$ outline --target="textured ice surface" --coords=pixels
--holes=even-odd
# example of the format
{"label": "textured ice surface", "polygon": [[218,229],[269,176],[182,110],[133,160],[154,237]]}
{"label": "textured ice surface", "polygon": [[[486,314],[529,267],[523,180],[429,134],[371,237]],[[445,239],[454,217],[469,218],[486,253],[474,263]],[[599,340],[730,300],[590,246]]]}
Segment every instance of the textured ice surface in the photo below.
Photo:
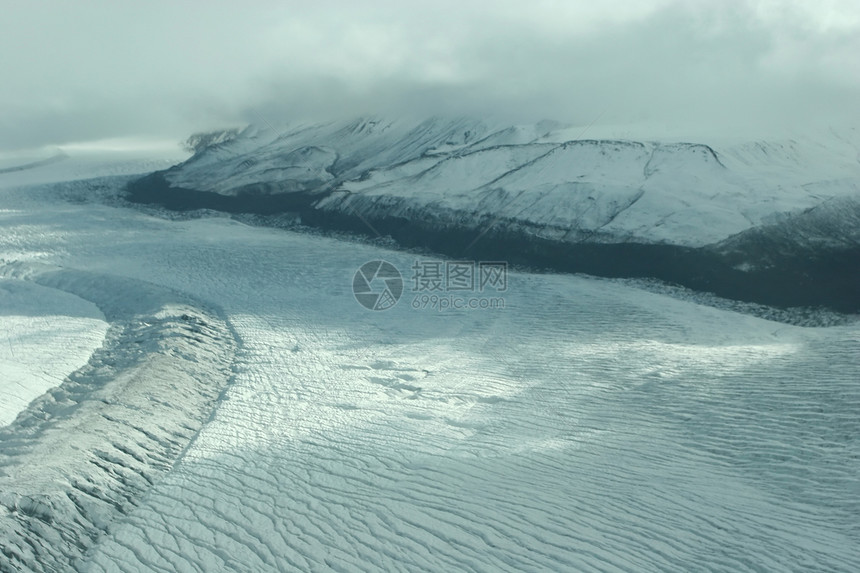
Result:
{"label": "textured ice surface", "polygon": [[[151,283],[99,273],[51,267],[41,263],[13,262],[0,269],[0,274],[27,280],[84,298],[99,306],[112,325],[102,347],[90,357],[88,362],[34,402],[7,427],[0,429],[0,537],[2,544],[1,570],[55,570],[76,562],[119,517],[131,511],[143,495],[171,467],[211,413],[219,395],[229,380],[235,340],[220,318],[180,294]],[[64,351],[62,345],[40,348],[42,356]]]}
{"label": "textured ice surface", "polygon": [[108,326],[96,305],[64,292],[40,286],[26,281],[0,279],[0,402],[0,426],[6,425],[35,398],[51,387],[59,385],[65,376],[86,363],[91,353],[100,346]]}
{"label": "textured ice surface", "polygon": [[179,146],[156,142],[115,140],[82,144],[71,144],[62,148],[0,153],[0,188],[87,179],[100,177],[147,173],[159,169],[164,169],[187,158],[188,154],[182,151]]}
{"label": "textured ice surface", "polygon": [[[101,273],[190,295],[224,315],[241,343],[232,366],[233,380],[209,419],[173,465],[100,532],[75,568],[81,571],[659,571],[853,571],[860,568],[860,374],[858,326],[805,330],[682,301],[619,284],[576,276],[511,274],[505,310],[448,312],[413,310],[408,294],[389,312],[369,312],[356,303],[350,290],[353,272],[364,262],[383,257],[407,274],[415,256],[363,245],[243,225],[225,218],[170,222],[107,206],[63,204],[45,193],[9,194],[3,200],[20,214],[6,222],[0,257],[42,261],[79,273]],[[174,390],[160,377],[159,398],[168,404],[180,402]],[[38,487],[5,479],[3,494]],[[8,511],[0,522],[22,523]]]}

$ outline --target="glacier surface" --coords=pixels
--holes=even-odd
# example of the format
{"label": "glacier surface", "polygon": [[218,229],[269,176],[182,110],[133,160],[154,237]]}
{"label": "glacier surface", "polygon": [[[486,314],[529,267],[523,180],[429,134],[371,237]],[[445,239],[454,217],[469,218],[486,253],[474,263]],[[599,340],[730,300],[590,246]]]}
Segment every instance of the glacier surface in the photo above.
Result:
{"label": "glacier surface", "polygon": [[[336,239],[243,224],[223,215],[173,220],[114,206],[67,202],[68,194],[55,186],[2,191],[3,207],[16,213],[3,221],[0,245],[5,277],[64,292],[93,302],[112,326],[102,350],[58,388],[36,401],[0,438],[0,570],[104,571],[783,571],[854,571],[860,567],[860,373],[858,325],[804,329],[672,298],[613,281],[582,276],[510,272],[504,309],[442,312],[413,309],[408,297],[387,312],[369,312],[355,302],[351,289],[353,272],[366,261],[386,259],[407,274],[417,255]],[[212,329],[206,337],[192,330],[201,320]],[[328,161],[324,152],[312,151],[313,160]]]}

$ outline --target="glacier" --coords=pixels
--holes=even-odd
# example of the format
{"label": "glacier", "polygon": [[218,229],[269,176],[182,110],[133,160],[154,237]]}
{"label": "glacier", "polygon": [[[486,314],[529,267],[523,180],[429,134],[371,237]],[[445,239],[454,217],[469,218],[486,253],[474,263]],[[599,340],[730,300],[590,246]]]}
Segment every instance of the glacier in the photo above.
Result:
{"label": "glacier", "polygon": [[[31,282],[8,279],[0,282],[0,314],[3,318],[3,331],[0,335],[0,369],[5,377],[0,405],[0,426],[7,425],[35,398],[60,383],[65,376],[86,363],[91,353],[101,345],[108,326],[103,315],[95,305],[62,291],[46,288]],[[54,349],[50,356],[45,356],[44,347]]]}
{"label": "glacier", "polygon": [[[260,178],[288,145],[255,129],[194,156],[183,166],[149,177],[174,179],[177,198],[223,201],[217,209],[185,213],[133,205],[122,199],[141,179],[132,166],[99,166],[98,178],[56,184],[77,165],[74,158],[8,174],[16,185],[0,186],[0,288],[17,295],[5,299],[0,324],[45,304],[45,315],[89,320],[87,329],[61,338],[38,334],[43,353],[65,353],[71,338],[78,357],[60,365],[54,388],[33,387],[33,402],[11,407],[17,417],[0,430],[0,571],[690,571],[853,571],[860,568],[860,359],[860,325],[853,319],[832,327],[799,327],[652,291],[612,278],[510,269],[504,309],[431,311],[412,308],[409,294],[387,312],[366,311],[351,292],[354,271],[367,261],[387,260],[406,274],[415,260],[442,256],[295,228],[276,228],[226,212],[251,188],[264,207],[347,209],[341,197],[367,195],[352,207],[376,225],[373,208],[401,209],[402,179],[454,169],[473,175],[451,155],[479,142],[510,165],[538,160],[543,152],[593,154],[589,177],[599,200],[592,210],[524,210],[538,221],[575,216],[585,230],[628,201],[623,182],[593,181],[626,175],[599,166],[600,146],[538,141],[530,128],[488,130],[473,122],[455,128],[392,126],[398,137],[363,140],[338,148],[333,170],[327,146],[283,154],[278,176]],[[725,252],[747,255],[745,231],[785,246],[779,235],[792,226],[793,249],[822,249],[817,238],[826,233],[837,244],[857,229],[832,230],[851,211],[835,205],[853,200],[849,183],[790,188],[777,200],[748,198],[747,220],[727,215],[726,236],[676,227],[670,237],[635,235],[641,243],[697,250],[717,236]],[[408,211],[418,218],[444,212],[437,204],[457,196],[415,185],[433,209]],[[704,146],[684,149],[720,174],[722,168]],[[338,125],[298,129],[295,142],[316,133],[346,133]],[[632,161],[657,146],[625,144],[617,148]],[[374,134],[385,126],[356,124],[351,131]],[[715,147],[725,168],[738,159]],[[447,175],[441,181],[462,181],[464,193],[476,182]],[[557,199],[558,190],[523,191]],[[282,178],[292,180],[288,190],[271,187]],[[643,195],[625,211],[646,208]],[[271,144],[273,159],[255,150]],[[546,168],[544,186],[558,177]],[[753,148],[737,152],[752,162]],[[616,233],[599,240],[630,240]]]}

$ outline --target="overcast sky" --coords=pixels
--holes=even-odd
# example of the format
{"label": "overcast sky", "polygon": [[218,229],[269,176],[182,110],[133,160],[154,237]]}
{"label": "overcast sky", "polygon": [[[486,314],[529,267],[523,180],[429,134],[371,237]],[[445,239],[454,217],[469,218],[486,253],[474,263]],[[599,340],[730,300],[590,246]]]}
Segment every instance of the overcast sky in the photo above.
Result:
{"label": "overcast sky", "polygon": [[418,0],[229,2],[0,1],[0,149],[15,149],[119,137],[143,136],[177,141],[196,131],[256,122],[366,114],[488,114],[518,122],[557,119],[565,122],[719,127],[752,125],[763,130],[810,122],[860,123],[860,2],[853,0],[783,1],[773,0],[542,0],[520,1]]}

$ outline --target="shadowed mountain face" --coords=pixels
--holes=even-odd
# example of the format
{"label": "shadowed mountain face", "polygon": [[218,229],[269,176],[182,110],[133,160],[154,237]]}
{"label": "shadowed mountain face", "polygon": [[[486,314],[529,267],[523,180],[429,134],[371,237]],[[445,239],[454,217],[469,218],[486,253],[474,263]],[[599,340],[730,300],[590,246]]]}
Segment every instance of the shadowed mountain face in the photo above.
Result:
{"label": "shadowed mountain face", "polygon": [[263,214],[298,213],[304,224],[374,236],[387,234],[406,247],[426,248],[449,256],[503,260],[535,268],[616,277],[652,277],[734,299],[783,307],[822,306],[844,312],[860,312],[860,170],[852,145],[839,138],[717,146],[696,143],[571,140],[573,132],[549,123],[530,127],[497,127],[473,120],[431,120],[420,123],[362,119],[354,122],[298,126],[275,133],[248,128],[234,139],[203,149],[185,163],[134,181],[129,187],[129,200],[178,210],[213,209],[226,212]]}

